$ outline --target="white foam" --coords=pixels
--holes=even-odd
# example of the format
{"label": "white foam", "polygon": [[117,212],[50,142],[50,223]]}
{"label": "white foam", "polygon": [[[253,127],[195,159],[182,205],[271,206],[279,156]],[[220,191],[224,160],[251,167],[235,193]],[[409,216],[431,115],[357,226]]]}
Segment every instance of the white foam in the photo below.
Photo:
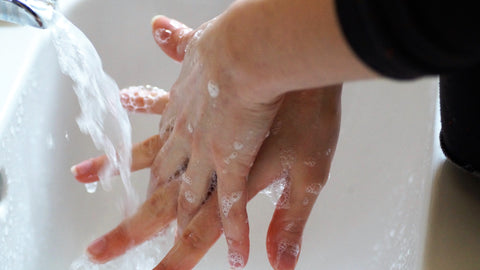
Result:
{"label": "white foam", "polygon": [[308,159],[310,160],[305,160],[304,163],[306,166],[311,167],[312,167],[312,168],[316,166],[316,161],[313,159]]}
{"label": "white foam", "polygon": [[163,44],[168,42],[169,41],[172,34],[172,31],[168,29],[163,28],[159,28],[155,30],[154,34],[154,38],[158,43]]}
{"label": "white foam", "polygon": [[282,168],[285,171],[289,171],[292,167],[293,165],[296,161],[296,154],[295,150],[291,149],[284,149],[282,150],[281,151],[280,156],[279,156]]}
{"label": "white foam", "polygon": [[211,81],[209,81],[207,86],[209,94],[212,98],[217,98],[219,94],[220,90],[218,86],[215,82]]}
{"label": "white foam", "polygon": [[183,173],[181,176],[181,180],[185,183],[189,185],[193,184],[192,183],[192,181],[191,177],[187,176],[186,173]]}
{"label": "white foam", "polygon": [[300,245],[297,243],[292,242],[284,240],[283,240],[278,244],[277,251],[277,259],[280,258],[281,255],[286,254],[287,254],[296,258],[299,255],[300,251]]}
{"label": "white foam", "polygon": [[320,194],[321,190],[323,187],[321,183],[313,183],[306,187],[306,192],[311,194],[318,195]]}
{"label": "white foam", "polygon": [[294,232],[298,231],[297,229],[299,225],[298,224],[296,221],[293,221],[289,223],[285,226],[284,230],[288,232]]}
{"label": "white foam", "polygon": [[[121,95],[123,100],[124,106],[132,110],[143,110],[146,112],[151,112],[154,105],[163,97],[169,94],[165,90],[157,87],[153,87],[150,85],[143,86],[131,86],[127,88],[120,90]],[[139,98],[142,99],[142,103],[135,101]]]}
{"label": "white foam", "polygon": [[228,256],[228,260],[232,270],[240,270],[244,268],[245,266],[245,261],[242,255],[237,252],[229,252]]}
{"label": "white foam", "polygon": [[[265,195],[271,199],[272,203],[278,207],[282,208],[286,208],[290,205],[288,204],[289,198],[288,191],[290,185],[287,179],[287,175],[286,174],[282,174],[279,178],[274,181],[266,188],[259,193]],[[281,201],[280,198],[281,198],[284,191],[285,189],[286,193],[283,197]]]}
{"label": "white foam", "polygon": [[244,146],[243,144],[237,141],[236,140],[233,144],[233,148],[237,151],[241,150]]}
{"label": "white foam", "polygon": [[186,191],[184,195],[185,199],[190,203],[194,203],[196,200],[196,198],[194,194],[190,191]]}
{"label": "white foam", "polygon": [[222,214],[223,212],[224,217],[228,217],[228,215],[232,207],[235,203],[239,201],[242,196],[243,192],[239,191],[241,192],[235,192],[229,195],[223,196],[221,202]]}

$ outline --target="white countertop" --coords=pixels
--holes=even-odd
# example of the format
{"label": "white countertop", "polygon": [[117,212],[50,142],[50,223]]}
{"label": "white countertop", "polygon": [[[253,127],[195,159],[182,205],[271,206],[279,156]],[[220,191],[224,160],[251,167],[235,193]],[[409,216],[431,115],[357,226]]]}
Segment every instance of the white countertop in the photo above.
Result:
{"label": "white countertop", "polygon": [[39,36],[42,30],[31,27],[26,27],[9,24],[4,22],[0,22],[0,119],[4,117],[6,112],[8,101],[13,94],[11,89],[16,89],[15,85],[21,82],[24,68],[28,63],[32,52],[31,48]]}

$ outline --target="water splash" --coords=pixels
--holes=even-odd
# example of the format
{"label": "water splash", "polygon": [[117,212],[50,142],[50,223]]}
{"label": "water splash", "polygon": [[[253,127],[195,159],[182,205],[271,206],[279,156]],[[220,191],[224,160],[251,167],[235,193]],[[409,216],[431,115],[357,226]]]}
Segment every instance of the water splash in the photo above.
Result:
{"label": "water splash", "polygon": [[96,147],[104,151],[109,160],[108,165],[100,174],[101,183],[103,188],[108,190],[111,185],[111,179],[115,172],[119,173],[125,188],[126,198],[124,204],[124,209],[127,215],[133,214],[138,206],[138,197],[135,192],[130,181],[131,147],[131,128],[127,113],[121,106],[119,89],[115,81],[104,72],[100,58],[94,47],[85,35],[62,15],[55,12],[50,25],[54,45],[57,51],[59,63],[62,72],[73,79],[73,87],[78,99],[82,114],[76,119],[81,131],[90,135]]}

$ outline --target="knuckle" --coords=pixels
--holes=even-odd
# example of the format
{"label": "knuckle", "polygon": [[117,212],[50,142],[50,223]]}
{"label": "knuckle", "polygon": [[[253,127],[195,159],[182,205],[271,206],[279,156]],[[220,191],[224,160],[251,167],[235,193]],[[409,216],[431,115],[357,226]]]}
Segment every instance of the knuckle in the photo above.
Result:
{"label": "knuckle", "polygon": [[184,117],[181,117],[177,118],[177,120],[174,125],[175,126],[175,130],[178,132],[182,131],[187,130],[187,124],[186,124],[187,122],[185,118]]}
{"label": "knuckle", "polygon": [[236,247],[243,246],[245,244],[245,240],[243,238],[237,239],[234,238],[230,236],[227,236],[226,238],[228,246],[231,247]]}
{"label": "knuckle", "polygon": [[181,237],[181,240],[183,244],[192,249],[201,249],[204,245],[203,239],[201,235],[198,231],[189,229],[185,230]]}
{"label": "knuckle", "polygon": [[158,151],[160,143],[159,140],[160,139],[158,135],[156,135],[144,141],[140,144],[141,151],[149,156],[154,156]]}
{"label": "knuckle", "polygon": [[154,193],[154,195],[150,197],[148,201],[143,206],[143,212],[144,212],[150,217],[155,217],[159,215],[159,205],[161,205],[163,201],[160,197],[159,199]]}
{"label": "knuckle", "polygon": [[300,237],[303,233],[303,231],[306,220],[302,219],[297,219],[295,220],[289,220],[283,221],[280,225],[281,229],[282,227],[282,232],[283,232],[292,236]]}
{"label": "knuckle", "polygon": [[223,168],[228,164],[225,164],[224,160],[225,158],[225,154],[221,146],[218,143],[214,143],[210,145],[210,150],[212,157],[213,161],[214,161],[216,166],[222,168]]}

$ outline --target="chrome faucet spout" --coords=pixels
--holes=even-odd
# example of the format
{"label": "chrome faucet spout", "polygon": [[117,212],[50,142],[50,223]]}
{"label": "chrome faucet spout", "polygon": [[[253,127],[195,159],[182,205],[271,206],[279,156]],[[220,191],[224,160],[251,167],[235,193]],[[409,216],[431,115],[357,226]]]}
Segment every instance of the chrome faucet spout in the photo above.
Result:
{"label": "chrome faucet spout", "polygon": [[56,1],[52,0],[0,0],[0,20],[1,20],[21,25],[25,25],[32,26],[38,28],[47,28],[49,24],[50,19],[52,18],[55,6]]}

